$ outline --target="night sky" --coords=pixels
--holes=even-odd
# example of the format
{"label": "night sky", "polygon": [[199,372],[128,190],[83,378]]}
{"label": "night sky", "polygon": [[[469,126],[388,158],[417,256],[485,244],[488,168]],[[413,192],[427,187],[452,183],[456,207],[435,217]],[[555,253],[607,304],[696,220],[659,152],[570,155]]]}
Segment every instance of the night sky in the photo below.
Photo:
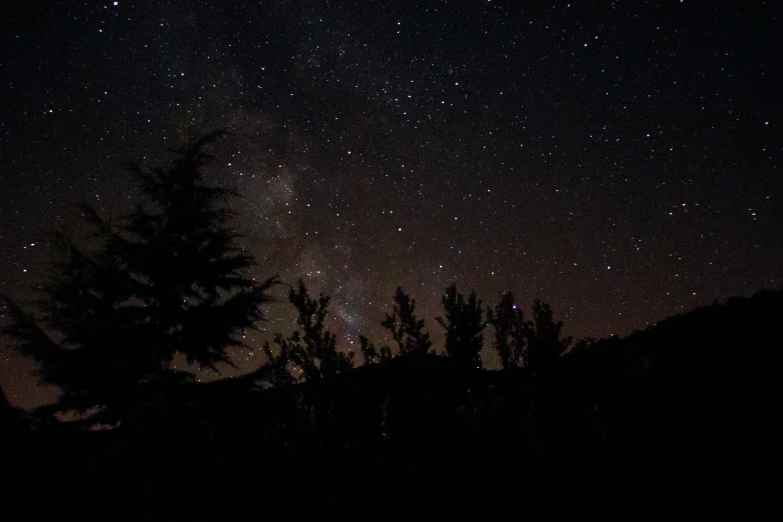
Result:
{"label": "night sky", "polygon": [[[86,200],[108,214],[126,211],[136,199],[123,163],[134,159],[151,166],[170,160],[164,149],[181,144],[185,127],[197,134],[223,127],[236,135],[214,149],[218,160],[207,172],[210,181],[239,190],[244,199],[235,203],[244,247],[259,257],[258,278],[276,274],[290,284],[301,276],[313,291],[332,295],[331,325],[344,349],[362,333],[382,343],[380,323],[398,284],[413,296],[438,346],[442,338],[433,318],[441,313],[440,294],[450,282],[494,304],[502,291],[512,290],[526,309],[535,297],[549,302],[574,337],[623,335],[666,317],[734,295],[748,295],[764,287],[780,288],[783,280],[783,135],[781,131],[781,2],[692,1],[520,2],[133,1],[105,2],[3,2],[0,39],[0,291],[19,298],[44,275],[43,261],[52,254],[44,235],[53,225],[76,226],[74,203]],[[51,391],[34,388],[29,365],[3,347],[0,382],[13,404],[28,406],[52,399]],[[271,305],[267,330],[289,332],[294,325],[289,304]],[[242,372],[257,367],[264,360],[260,350],[236,358]]]}

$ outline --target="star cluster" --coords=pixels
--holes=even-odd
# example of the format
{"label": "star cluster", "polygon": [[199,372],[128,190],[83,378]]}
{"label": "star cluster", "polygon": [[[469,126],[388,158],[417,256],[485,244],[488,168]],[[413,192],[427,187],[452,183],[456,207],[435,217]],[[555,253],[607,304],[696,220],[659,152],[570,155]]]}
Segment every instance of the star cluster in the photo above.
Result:
{"label": "star cluster", "polygon": [[[436,340],[441,291],[453,281],[493,304],[502,291],[512,290],[524,304],[535,298],[550,302],[572,336],[624,335],[668,316],[726,297],[781,285],[783,274],[783,185],[779,178],[782,148],[779,56],[781,9],[777,2],[679,1],[620,2],[424,2],[138,2],[123,0],[82,4],[10,3],[2,18],[0,145],[0,290],[15,296],[42,275],[48,251],[44,232],[55,224],[74,224],[71,202],[88,201],[107,213],[118,212],[135,202],[122,162],[134,159],[152,165],[166,160],[165,147],[177,145],[191,133],[224,128],[236,135],[219,146],[210,179],[238,190],[242,246],[259,258],[258,278],[277,273],[288,284],[300,277],[314,290],[332,295],[330,325],[348,349],[361,333],[382,342],[380,323],[398,284],[414,297]],[[8,355],[0,376],[13,401],[35,403],[20,361]],[[292,314],[283,303],[270,306],[267,331],[290,331]],[[238,357],[243,371],[261,364],[260,356]],[[263,334],[248,334],[251,345],[260,345]]]}

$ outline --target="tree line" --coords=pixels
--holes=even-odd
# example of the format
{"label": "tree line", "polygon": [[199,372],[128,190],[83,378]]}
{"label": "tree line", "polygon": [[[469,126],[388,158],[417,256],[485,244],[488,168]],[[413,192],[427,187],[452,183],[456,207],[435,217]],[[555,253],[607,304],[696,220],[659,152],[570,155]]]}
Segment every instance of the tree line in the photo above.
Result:
{"label": "tree line", "polygon": [[[535,301],[527,315],[510,292],[488,307],[472,292],[464,294],[453,284],[442,293],[442,314],[434,320],[444,334],[444,355],[438,355],[414,299],[399,287],[392,297],[392,308],[380,321],[391,342],[379,346],[361,336],[357,355],[338,350],[336,335],[327,328],[328,295],[312,295],[301,280],[289,288],[288,301],[296,310],[296,324],[262,345],[269,362],[248,375],[201,384],[192,373],[173,368],[175,356],[206,369],[231,364],[230,349],[246,349],[245,334],[263,323],[278,277],[257,280],[248,275],[256,260],[239,246],[229,203],[236,193],[207,183],[202,170],[214,159],[208,149],[226,134],[218,131],[178,148],[170,167],[147,169],[133,163],[128,167],[139,188],[139,203],[128,215],[110,219],[85,205],[80,209],[91,232],[79,241],[63,231],[52,235],[58,254],[34,302],[23,305],[3,296],[5,320],[0,331],[19,352],[36,360],[40,381],[61,388],[61,400],[32,414],[18,412],[0,394],[0,429],[13,443],[0,446],[0,459],[13,484],[0,492],[21,504],[25,514],[51,515],[86,498],[124,506],[125,512],[94,510],[95,518],[198,519],[275,513],[282,516],[350,512],[370,519],[398,508],[406,517],[426,506],[464,517],[466,507],[492,507],[549,520],[588,514],[662,518],[691,505],[694,515],[723,514],[721,500],[736,498],[741,487],[751,485],[758,496],[769,490],[755,464],[766,462],[778,439],[774,421],[779,318],[783,316],[783,291],[767,291],[677,316],[621,339],[572,341],[548,304]],[[489,343],[502,361],[502,371],[481,371],[480,351]],[[75,422],[52,422],[52,413],[83,413]],[[24,503],[33,491],[46,502]]]}
{"label": "tree line", "polygon": [[[230,225],[232,191],[207,184],[202,170],[214,159],[207,149],[227,133],[216,131],[173,151],[176,155],[170,167],[146,169],[134,163],[128,165],[141,197],[131,214],[116,219],[102,215],[89,205],[80,205],[81,214],[91,231],[81,242],[60,231],[51,235],[58,256],[50,265],[50,278],[37,288],[40,298],[26,309],[7,297],[2,298],[11,320],[0,332],[13,340],[18,351],[38,362],[41,383],[58,386],[63,392],[57,407],[60,411],[92,412],[95,422],[113,424],[161,401],[176,385],[194,380],[193,374],[173,368],[172,362],[179,353],[200,367],[218,370],[218,364],[230,364],[229,348],[249,349],[242,340],[244,332],[258,327],[273,286],[283,284],[274,276],[260,282],[246,275],[256,259],[238,246],[239,236]],[[495,306],[485,308],[474,292],[464,296],[453,283],[442,296],[443,315],[435,319],[445,333],[445,353],[464,370],[481,368],[480,354],[488,325],[495,331],[491,338],[506,371],[523,366],[543,372],[571,345],[571,339],[561,339],[562,322],[555,322],[550,306],[535,300],[530,321],[526,319],[511,293],[504,294]],[[329,296],[312,297],[300,279],[287,298],[297,311],[296,330],[286,335],[279,333],[262,347],[270,362],[263,373],[273,385],[328,378],[359,365],[353,354],[338,350],[336,335],[325,328]],[[416,316],[416,301],[398,287],[393,297],[393,309],[381,323],[397,346],[376,346],[362,335],[360,339],[361,364],[381,363],[394,357],[420,357],[433,351],[424,320]],[[303,377],[294,379],[293,368]]]}

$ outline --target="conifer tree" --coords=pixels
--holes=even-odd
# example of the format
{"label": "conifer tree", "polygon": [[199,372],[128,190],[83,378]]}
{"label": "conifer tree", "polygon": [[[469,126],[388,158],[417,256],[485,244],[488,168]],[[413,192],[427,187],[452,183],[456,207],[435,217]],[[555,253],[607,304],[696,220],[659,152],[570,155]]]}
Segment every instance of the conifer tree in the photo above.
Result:
{"label": "conifer tree", "polygon": [[297,289],[291,288],[289,295],[289,300],[297,310],[297,324],[301,330],[297,330],[287,337],[279,333],[274,336],[274,343],[280,347],[281,353],[287,353],[290,358],[301,370],[306,380],[316,380],[331,377],[339,373],[345,372],[353,367],[354,353],[348,353],[338,352],[336,346],[336,335],[325,328],[324,321],[327,315],[327,311],[330,298],[321,293],[317,300],[311,298],[302,280],[298,280]]}
{"label": "conifer tree", "polygon": [[452,284],[446,290],[442,300],[444,308],[444,317],[437,317],[436,321],[442,326],[446,334],[445,348],[449,357],[454,358],[462,368],[481,368],[480,354],[483,344],[483,331],[486,325],[483,319],[482,301],[478,300],[474,290],[470,293],[467,299],[457,291],[456,285]]}
{"label": "conifer tree", "polygon": [[392,333],[392,337],[397,342],[400,355],[426,355],[432,345],[428,334],[423,331],[425,322],[416,318],[415,312],[416,302],[403,292],[402,288],[398,286],[394,296],[393,315],[386,314],[386,319],[380,324]]}
{"label": "conifer tree", "polygon": [[510,291],[502,295],[498,304],[492,309],[487,309],[487,322],[493,326],[495,332],[494,339],[494,345],[502,361],[504,370],[509,370],[513,368],[517,368],[523,363],[526,352],[526,339],[528,329],[521,310],[516,306],[514,296]]}
{"label": "conifer tree", "polygon": [[363,365],[374,364],[380,362],[380,359],[378,351],[373,343],[369,341],[367,337],[363,335],[359,336],[360,344],[360,352],[363,358]]}
{"label": "conifer tree", "polygon": [[560,338],[564,322],[560,321],[555,322],[553,318],[553,311],[548,303],[543,303],[537,299],[533,305],[533,320],[526,325],[527,353],[526,365],[536,374],[543,374],[549,372],[555,365],[560,357],[568,348],[572,341],[572,337]]}
{"label": "conifer tree", "polygon": [[265,341],[263,346],[263,350],[266,355],[268,360],[267,364],[257,371],[253,373],[263,378],[263,380],[274,386],[281,386],[295,382],[289,370],[289,363],[291,360],[291,356],[288,352],[288,344],[278,344],[280,349],[276,354],[269,342]]}
{"label": "conifer tree", "polygon": [[363,357],[363,364],[373,364],[387,361],[393,358],[389,347],[384,345],[377,349],[373,343],[369,341],[367,337],[363,335],[359,336],[360,344],[360,351]]}
{"label": "conifer tree", "polygon": [[236,245],[237,235],[227,224],[232,214],[226,202],[235,193],[206,183],[201,170],[213,159],[205,149],[225,133],[215,132],[173,151],[177,154],[170,167],[147,170],[133,163],[129,169],[139,183],[142,199],[131,214],[118,226],[85,205],[81,214],[96,229],[83,244],[58,236],[61,255],[53,264],[52,279],[41,288],[41,298],[30,312],[11,302],[12,322],[2,332],[15,340],[16,348],[37,361],[42,382],[59,386],[63,393],[56,410],[97,410],[92,420],[114,424],[168,398],[175,384],[191,380],[192,373],[172,369],[173,358],[180,353],[191,363],[217,370],[220,363],[230,364],[229,348],[244,346],[240,334],[264,318],[260,307],[271,299],[268,293],[276,278],[259,282],[247,275],[255,260]]}

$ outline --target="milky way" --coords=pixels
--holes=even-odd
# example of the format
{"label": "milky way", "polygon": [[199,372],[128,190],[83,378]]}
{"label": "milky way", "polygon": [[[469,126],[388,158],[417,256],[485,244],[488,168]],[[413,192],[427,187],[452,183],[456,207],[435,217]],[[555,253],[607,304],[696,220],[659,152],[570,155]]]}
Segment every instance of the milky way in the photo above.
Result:
{"label": "milky way", "polygon": [[[783,184],[779,178],[781,155],[780,7],[778,2],[604,2],[600,8],[574,3],[458,2],[122,2],[44,6],[16,1],[4,7],[0,72],[0,118],[0,289],[24,298],[26,286],[40,279],[49,250],[44,234],[52,225],[75,226],[73,202],[89,201],[106,213],[119,213],[135,200],[122,163],[133,159],[152,166],[168,160],[164,150],[192,134],[224,127],[235,135],[218,145],[208,179],[236,189],[244,199],[235,203],[244,247],[259,258],[258,278],[276,274],[292,285],[300,276],[312,289],[332,295],[331,324],[345,350],[362,334],[383,342],[379,323],[398,284],[414,297],[436,340],[441,291],[452,282],[492,303],[502,291],[512,290],[523,304],[538,298],[550,302],[569,333],[578,337],[629,333],[675,313],[765,287],[779,288],[783,277]],[[16,404],[35,404],[43,392],[31,389],[28,366],[9,354],[2,367],[2,385]],[[270,306],[266,333],[291,330],[292,311],[283,303]],[[236,358],[243,372],[263,362],[259,352]],[[265,334],[253,335],[251,344],[258,346]]]}

